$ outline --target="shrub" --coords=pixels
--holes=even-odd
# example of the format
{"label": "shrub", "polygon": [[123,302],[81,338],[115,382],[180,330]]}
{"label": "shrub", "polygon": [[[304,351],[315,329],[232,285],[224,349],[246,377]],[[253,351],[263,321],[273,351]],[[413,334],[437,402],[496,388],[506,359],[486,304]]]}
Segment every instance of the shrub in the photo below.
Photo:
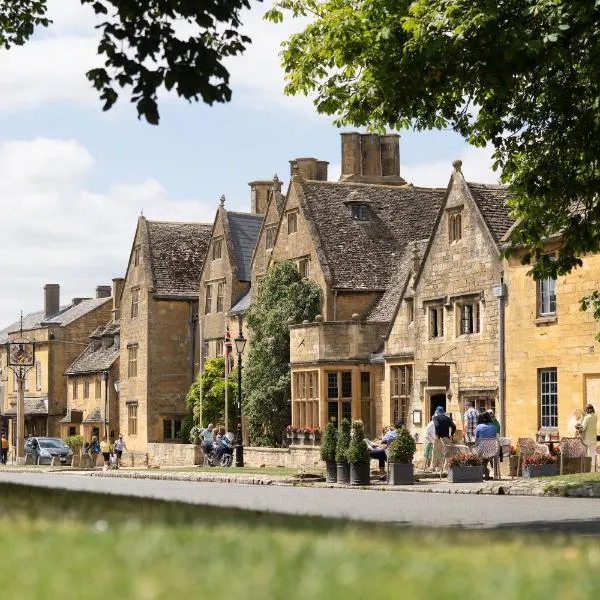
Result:
{"label": "shrub", "polygon": [[67,445],[73,449],[82,447],[83,445],[83,436],[81,435],[73,435],[65,438],[64,440]]}
{"label": "shrub", "polygon": [[414,439],[407,429],[403,427],[397,430],[397,437],[387,446],[387,454],[389,462],[408,464],[412,463],[414,455],[416,451],[416,443]]}
{"label": "shrub", "polygon": [[352,435],[348,449],[347,455],[348,457],[348,462],[352,464],[362,464],[369,463],[370,459],[369,449],[365,441],[363,421],[357,420],[352,423]]}
{"label": "shrub", "polygon": [[350,422],[346,419],[344,419],[341,424],[340,430],[337,439],[335,457],[336,462],[341,463],[348,462],[348,458],[347,454],[350,441],[350,431],[351,427]]}
{"label": "shrub", "polygon": [[326,462],[334,462],[336,459],[336,446],[338,435],[337,428],[333,422],[329,422],[326,427],[320,448],[320,455],[322,460]]}
{"label": "shrub", "polygon": [[539,466],[549,464],[555,464],[557,461],[557,457],[553,455],[538,454],[534,454],[523,458],[523,467],[532,466]]}
{"label": "shrub", "polygon": [[182,420],[181,428],[177,435],[177,439],[181,440],[187,443],[191,440],[191,431],[194,425],[194,420],[192,415],[188,415]]}

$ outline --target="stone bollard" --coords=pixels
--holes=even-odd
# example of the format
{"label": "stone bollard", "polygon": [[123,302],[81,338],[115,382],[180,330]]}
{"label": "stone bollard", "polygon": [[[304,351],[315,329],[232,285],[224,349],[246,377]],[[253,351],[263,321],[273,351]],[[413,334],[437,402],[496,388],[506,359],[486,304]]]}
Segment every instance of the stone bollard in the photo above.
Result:
{"label": "stone bollard", "polygon": [[35,462],[32,454],[28,454],[25,456],[25,460],[24,464],[27,465],[31,465],[35,464]]}
{"label": "stone bollard", "polygon": [[53,456],[51,460],[50,466],[54,467],[57,466],[61,466],[60,456]]}
{"label": "stone bollard", "polygon": [[72,457],[71,465],[69,466],[74,467],[80,467],[81,465],[81,455],[75,454]]}

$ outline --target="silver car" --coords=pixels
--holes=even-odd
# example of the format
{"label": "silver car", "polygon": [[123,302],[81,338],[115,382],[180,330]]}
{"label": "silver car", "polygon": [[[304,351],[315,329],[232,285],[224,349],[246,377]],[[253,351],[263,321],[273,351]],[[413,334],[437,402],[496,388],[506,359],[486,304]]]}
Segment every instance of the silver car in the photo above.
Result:
{"label": "silver car", "polygon": [[71,464],[73,454],[72,450],[62,439],[53,437],[30,437],[25,440],[24,450],[26,456],[31,455],[35,464],[51,464],[52,458],[56,456],[60,458],[60,463],[67,465]]}

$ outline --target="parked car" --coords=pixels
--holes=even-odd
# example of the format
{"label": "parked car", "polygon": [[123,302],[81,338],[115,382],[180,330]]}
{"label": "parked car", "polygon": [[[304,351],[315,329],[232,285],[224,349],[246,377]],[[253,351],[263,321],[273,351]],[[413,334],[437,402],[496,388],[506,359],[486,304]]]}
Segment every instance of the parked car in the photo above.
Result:
{"label": "parked car", "polygon": [[35,464],[51,464],[52,458],[58,455],[61,464],[71,464],[73,454],[72,450],[62,439],[53,437],[30,437],[25,440],[24,450],[26,455],[32,455]]}

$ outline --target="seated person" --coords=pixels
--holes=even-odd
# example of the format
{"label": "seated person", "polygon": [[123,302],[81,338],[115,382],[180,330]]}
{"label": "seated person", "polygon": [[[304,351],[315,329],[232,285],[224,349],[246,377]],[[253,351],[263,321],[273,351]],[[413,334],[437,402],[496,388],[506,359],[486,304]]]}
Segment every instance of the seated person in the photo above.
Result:
{"label": "seated person", "polygon": [[386,476],[385,472],[387,456],[384,448],[378,446],[366,438],[365,437],[365,442],[369,449],[370,458],[375,459],[379,461],[380,480],[385,480]]}
{"label": "seated person", "polygon": [[207,428],[202,431],[200,435],[201,443],[201,447],[204,453],[208,454],[212,451],[213,441],[213,434],[214,426],[211,422],[207,427]]}
{"label": "seated person", "polygon": [[[480,440],[497,438],[497,430],[492,420],[491,416],[487,411],[478,415],[478,423],[475,430],[476,450]],[[485,471],[485,478],[486,480],[490,478],[488,464],[490,459],[483,459],[483,464]]]}

